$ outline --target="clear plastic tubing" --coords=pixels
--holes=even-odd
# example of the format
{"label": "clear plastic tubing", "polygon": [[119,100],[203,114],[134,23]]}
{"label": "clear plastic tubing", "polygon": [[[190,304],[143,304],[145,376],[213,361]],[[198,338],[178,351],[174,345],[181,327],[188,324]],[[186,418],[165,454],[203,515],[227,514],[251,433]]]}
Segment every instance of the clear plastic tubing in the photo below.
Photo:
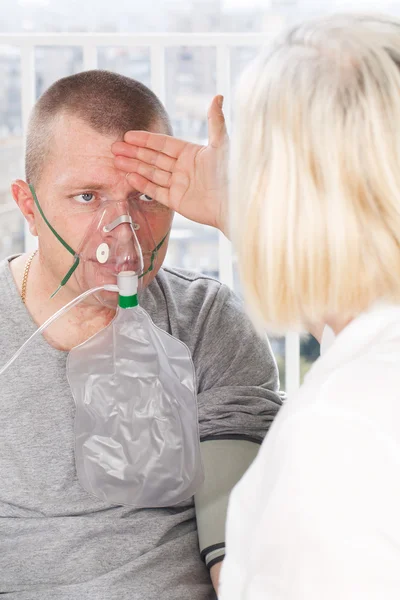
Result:
{"label": "clear plastic tubing", "polygon": [[19,349],[14,355],[0,370],[0,376],[9,368],[27,347],[33,340],[55,321],[86,298],[92,294],[103,290],[108,291],[119,292],[118,285],[110,284],[94,288],[85,292],[67,304],[53,315],[34,332],[30,337]]}

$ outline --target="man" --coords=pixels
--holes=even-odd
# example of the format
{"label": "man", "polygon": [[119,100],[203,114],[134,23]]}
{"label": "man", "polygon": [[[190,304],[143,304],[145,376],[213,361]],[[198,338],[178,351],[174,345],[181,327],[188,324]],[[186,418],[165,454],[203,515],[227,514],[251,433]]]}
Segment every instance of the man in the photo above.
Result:
{"label": "man", "polygon": [[[215,597],[207,566],[217,588],[218,572],[224,551],[223,532],[227,495],[254,458],[258,447],[281,403],[277,370],[268,343],[257,338],[233,293],[212,278],[162,267],[167,248],[167,238],[160,248],[151,271],[150,256],[146,253],[144,285],[140,303],[158,326],[184,342],[191,352],[197,376],[199,424],[206,481],[195,498],[170,508],[135,510],[127,506],[111,506],[85,492],[76,476],[74,449],[74,402],[66,376],[67,353],[109,324],[115,310],[90,301],[81,304],[52,325],[1,378],[0,452],[0,594],[18,600],[105,600],[209,600]],[[53,231],[77,251],[90,233],[89,221],[82,207],[103,201],[126,202],[135,193],[124,173],[116,168],[111,147],[129,129],[171,134],[171,127],[165,110],[151,91],[133,80],[107,72],[90,71],[57,81],[38,101],[32,115],[27,140],[26,181],[18,180],[12,186],[13,195],[33,234],[38,237],[38,251],[29,262],[27,255],[11,257],[0,264],[0,365],[6,362],[33,331],[82,290],[74,274],[53,299],[49,299],[71,267],[72,258]],[[170,210],[138,194],[151,232],[137,231],[141,247],[159,246],[170,231],[173,215]],[[35,188],[41,211],[35,203],[29,183]]]}

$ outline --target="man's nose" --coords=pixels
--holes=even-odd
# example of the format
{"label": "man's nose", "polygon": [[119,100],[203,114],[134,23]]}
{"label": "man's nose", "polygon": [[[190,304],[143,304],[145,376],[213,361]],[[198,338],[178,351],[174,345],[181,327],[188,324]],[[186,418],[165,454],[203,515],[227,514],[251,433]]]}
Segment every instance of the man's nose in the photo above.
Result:
{"label": "man's nose", "polygon": [[132,239],[133,235],[133,231],[134,225],[133,225],[129,223],[121,223],[114,229],[112,233],[113,237],[119,241],[120,243],[124,243],[127,242]]}
{"label": "man's nose", "polygon": [[121,241],[131,238],[133,234],[131,230],[135,230],[137,226],[131,213],[129,203],[127,202],[118,202],[113,205],[107,216],[106,223],[104,227],[104,232]]}

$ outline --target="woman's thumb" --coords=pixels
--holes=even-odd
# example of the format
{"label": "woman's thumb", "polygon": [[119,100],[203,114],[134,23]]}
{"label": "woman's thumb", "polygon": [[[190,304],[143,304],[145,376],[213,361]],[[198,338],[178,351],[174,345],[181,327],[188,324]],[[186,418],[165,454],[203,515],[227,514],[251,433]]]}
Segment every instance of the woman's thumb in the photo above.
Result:
{"label": "woman's thumb", "polygon": [[223,111],[223,106],[224,96],[219,95],[214,97],[208,111],[208,123],[209,141],[209,145],[216,148],[221,146],[226,141],[227,133],[225,119]]}

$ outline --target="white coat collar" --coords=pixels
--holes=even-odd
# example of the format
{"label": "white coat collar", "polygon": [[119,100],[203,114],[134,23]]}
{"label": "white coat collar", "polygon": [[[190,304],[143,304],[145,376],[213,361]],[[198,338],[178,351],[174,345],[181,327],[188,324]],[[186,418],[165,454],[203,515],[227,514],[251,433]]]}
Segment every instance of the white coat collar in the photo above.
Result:
{"label": "white coat collar", "polygon": [[389,342],[396,339],[400,342],[400,305],[380,301],[375,303],[366,311],[362,313],[346,326],[336,337],[330,328],[325,330],[321,342],[321,355],[307,375],[306,380],[322,375],[326,376],[329,372],[350,361],[369,352],[372,346],[376,347],[376,343]]}

